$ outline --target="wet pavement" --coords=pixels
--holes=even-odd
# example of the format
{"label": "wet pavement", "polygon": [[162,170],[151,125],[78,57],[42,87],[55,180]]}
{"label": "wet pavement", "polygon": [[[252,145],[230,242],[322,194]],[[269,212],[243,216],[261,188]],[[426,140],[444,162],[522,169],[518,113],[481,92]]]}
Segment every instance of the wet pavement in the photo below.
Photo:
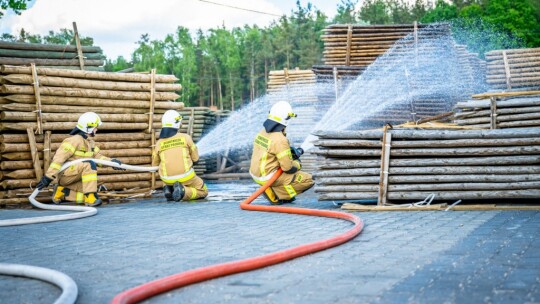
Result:
{"label": "wet pavement", "polygon": [[[540,211],[474,211],[425,212],[388,212],[356,213],[366,223],[363,232],[352,241],[337,247],[266,268],[199,283],[152,298],[147,303],[540,303]],[[258,187],[245,182],[209,184],[210,198],[200,203],[167,203],[161,197],[122,204],[100,206],[97,216],[77,220],[0,228],[0,262],[25,264],[50,268],[63,272],[75,280],[79,289],[78,303],[108,303],[117,293],[146,282],[194,268],[261,255],[330,237],[346,231],[352,226],[349,222],[333,219],[284,214],[244,211],[238,207],[239,202]],[[52,303],[60,294],[58,287],[35,280],[0,275],[0,303]],[[323,209],[337,209],[333,202],[319,202],[311,191],[300,196],[293,206]],[[0,210],[0,219],[47,215],[60,212],[30,210]],[[254,203],[267,204],[262,198]]]}

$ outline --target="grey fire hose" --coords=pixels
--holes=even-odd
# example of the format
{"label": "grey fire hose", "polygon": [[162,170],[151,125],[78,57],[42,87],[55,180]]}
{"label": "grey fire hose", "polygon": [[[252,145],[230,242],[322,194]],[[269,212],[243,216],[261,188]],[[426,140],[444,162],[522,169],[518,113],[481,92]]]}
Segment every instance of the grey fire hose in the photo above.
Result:
{"label": "grey fire hose", "polygon": [[34,279],[38,279],[56,285],[62,289],[62,293],[58,299],[53,304],[71,304],[76,301],[78,294],[78,289],[76,283],[68,276],[62,272],[40,267],[16,264],[0,263],[0,274],[5,275],[26,277]]}
{"label": "grey fire hose", "polygon": [[[14,276],[20,276],[38,279],[57,285],[62,289],[62,295],[53,303],[58,304],[71,304],[76,301],[78,294],[78,289],[76,283],[68,276],[63,273],[50,269],[39,267],[25,265],[15,264],[0,263],[0,274]],[[97,209],[93,207],[79,206],[63,206],[42,204],[35,199],[40,190],[36,188],[29,197],[31,204],[38,208],[50,210],[63,211],[78,211],[75,213],[27,218],[4,220],[0,220],[0,227],[50,222],[82,218],[91,216],[97,214]],[[120,165],[115,162],[88,158],[86,159],[78,159],[64,164],[61,168],[59,172],[63,171],[72,165],[86,161],[92,161],[98,164],[129,170],[147,172],[154,172],[158,170],[158,167],[147,167],[135,166],[124,164]]]}
{"label": "grey fire hose", "polygon": [[[36,200],[36,197],[40,190],[36,188],[29,197],[31,204],[38,208],[49,210],[62,211],[77,211],[76,213],[26,218],[3,220],[0,221],[0,227],[50,222],[75,219],[87,217],[97,214],[97,209],[93,207],[79,206],[66,206],[50,205],[41,203]],[[84,159],[78,159],[64,164],[61,168],[59,172],[63,171],[72,165],[86,161],[92,161],[98,164],[130,170],[144,172],[154,172],[158,170],[158,167],[148,167],[136,166],[124,164],[120,165],[116,162],[87,158],[86,158]]]}

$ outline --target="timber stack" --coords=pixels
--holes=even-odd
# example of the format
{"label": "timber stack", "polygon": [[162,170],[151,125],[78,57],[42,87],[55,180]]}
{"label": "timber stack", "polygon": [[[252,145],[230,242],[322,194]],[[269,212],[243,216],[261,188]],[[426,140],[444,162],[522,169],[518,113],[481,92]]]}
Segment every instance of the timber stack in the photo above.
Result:
{"label": "timber stack", "polygon": [[413,23],[415,24],[389,25],[342,25],[336,24],[328,26],[324,29],[324,33],[321,37],[324,43],[324,56],[323,60],[325,65],[338,66],[349,66],[366,67],[373,63],[378,57],[384,54],[395,45],[397,41],[409,36],[414,39],[408,39],[411,45],[417,44],[421,39],[431,39],[450,35],[450,28],[448,24],[428,25]]}
{"label": "timber stack", "polygon": [[485,55],[487,62],[487,82],[492,89],[517,90],[540,90],[540,48],[529,48],[527,49],[518,49],[496,50],[488,52]]}
{"label": "timber stack", "polygon": [[[185,109],[182,102],[170,102],[180,97],[175,92],[182,88],[174,75],[143,74],[137,73],[128,74],[45,68],[32,66],[28,67],[14,66],[1,66],[0,107],[0,168],[1,172],[0,193],[0,205],[23,203],[28,203],[26,196],[47,169],[57,148],[75,126],[80,114],[89,111],[93,111],[99,114],[103,122],[96,137],[96,143],[106,156],[119,159],[123,163],[150,167],[153,146],[158,137],[161,126],[161,116],[166,110],[173,109],[179,110],[185,118],[181,131],[195,135],[202,134],[208,109],[201,108]],[[98,173],[100,182],[109,190],[137,189],[145,191],[161,186],[157,174],[116,171],[111,168],[100,168]]]}
{"label": "timber stack", "polygon": [[[455,44],[448,24],[428,25],[414,24],[410,25],[367,26],[353,25],[332,25],[326,28],[322,37],[325,44],[324,61],[328,71],[333,68],[332,73],[317,74],[319,82],[326,81],[333,74],[337,97],[342,90],[340,85],[353,86],[357,84],[351,76],[355,73],[347,73],[347,77],[339,77],[339,70],[350,66],[363,75],[363,83],[371,81],[380,82],[381,74],[385,77],[384,81],[395,91],[404,93],[398,96],[379,91],[373,99],[393,101],[388,105],[368,114],[360,128],[371,128],[378,127],[386,123],[397,124],[407,121],[416,121],[450,112],[454,104],[473,94],[478,92],[478,87],[485,88],[485,67],[483,61],[476,54],[468,52],[464,46]],[[312,67],[317,73],[324,70],[323,66]],[[328,94],[323,99],[327,100],[336,99]],[[357,89],[369,92],[364,86]],[[443,63],[440,58],[445,58]]]}
{"label": "timber stack", "polygon": [[496,130],[465,130],[448,127],[439,127],[435,129],[415,129],[401,128],[391,129],[386,127],[382,130],[340,131],[318,131],[319,140],[315,144],[321,149],[317,152],[326,158],[316,176],[316,191],[319,195],[319,200],[355,200],[376,199],[379,205],[385,205],[391,201],[408,200],[422,200],[433,194],[437,200],[531,199],[540,197],[540,128],[527,128]]}
{"label": "timber stack", "polygon": [[527,127],[540,127],[540,91],[523,91],[519,92],[513,91],[511,92],[489,92],[481,94],[473,95],[473,99],[466,101],[457,103],[454,110],[454,123],[458,125],[484,129],[516,128]]}
{"label": "timber stack", "polygon": [[[94,71],[103,71],[103,66],[105,62],[105,57],[100,47],[94,46],[81,46],[80,49],[73,45],[46,44],[28,43],[0,41],[0,65],[7,65],[27,66],[32,63],[41,67],[51,67],[63,69],[71,69],[80,70],[82,64],[82,69]],[[78,60],[81,55],[83,60]]]}

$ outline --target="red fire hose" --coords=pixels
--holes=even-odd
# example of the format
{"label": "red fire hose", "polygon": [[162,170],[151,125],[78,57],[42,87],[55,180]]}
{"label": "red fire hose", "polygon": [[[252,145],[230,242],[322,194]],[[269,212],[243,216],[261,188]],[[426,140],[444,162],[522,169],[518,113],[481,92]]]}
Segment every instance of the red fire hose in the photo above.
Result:
{"label": "red fire hose", "polygon": [[241,209],[246,210],[284,213],[306,215],[336,218],[346,220],[354,223],[354,227],[348,231],[335,237],[256,257],[198,268],[155,280],[138,286],[118,294],[113,298],[112,303],[116,304],[123,303],[136,303],[165,292],[188,285],[232,274],[253,270],[276,264],[305,255],[316,252],[336,246],[346,242],[352,239],[360,233],[363,227],[363,223],[361,219],[354,215],[335,211],[308,209],[303,208],[250,205],[250,203],[266,190],[281,174],[282,170],[278,169],[274,176],[249,197],[240,204]]}

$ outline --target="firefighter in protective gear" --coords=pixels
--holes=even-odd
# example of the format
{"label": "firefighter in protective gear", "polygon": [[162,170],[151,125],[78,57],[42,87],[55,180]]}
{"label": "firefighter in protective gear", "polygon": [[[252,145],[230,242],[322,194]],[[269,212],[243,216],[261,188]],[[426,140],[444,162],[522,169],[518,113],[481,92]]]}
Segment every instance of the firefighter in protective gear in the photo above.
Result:
{"label": "firefighter in protective gear", "polygon": [[92,158],[111,161],[121,164],[119,160],[109,158],[101,154],[99,149],[91,138],[94,137],[98,128],[102,123],[100,118],[95,112],[88,112],[83,114],[79,117],[77,125],[70,133],[71,136],[65,139],[57,150],[49,167],[42,179],[37,185],[37,188],[41,189],[49,185],[52,180],[57,179],[58,183],[55,187],[53,192],[53,202],[57,204],[63,201],[69,201],[86,204],[88,206],[98,206],[102,204],[102,200],[98,197],[97,190],[97,167],[95,162],[91,161],[87,161],[70,166],[70,167],[59,174],[59,171],[64,163],[70,161],[83,158]]}
{"label": "firefighter in protective gear", "polygon": [[272,204],[278,204],[290,202],[294,200],[295,196],[307,190],[313,186],[313,181],[311,175],[300,170],[301,164],[299,159],[294,159],[300,156],[294,157],[292,151],[299,151],[291,147],[286,137],[285,130],[290,119],[297,116],[293,112],[290,104],[284,101],[280,101],[273,105],[267,119],[263,124],[264,128],[256,135],[255,139],[250,168],[250,173],[254,181],[262,185],[271,178],[278,168],[282,168],[283,172],[279,178],[265,191],[265,196],[269,199]]}
{"label": "firefighter in protective gear", "polygon": [[162,129],[160,135],[160,139],[157,141],[153,156],[152,165],[155,166],[159,165],[159,174],[161,179],[164,183],[164,193],[167,201],[194,200],[204,198],[208,195],[207,187],[201,178],[196,175],[193,167],[193,163],[199,160],[199,156],[197,147],[189,134],[178,133],[182,120],[181,114],[174,110],[167,110],[162,117]]}

